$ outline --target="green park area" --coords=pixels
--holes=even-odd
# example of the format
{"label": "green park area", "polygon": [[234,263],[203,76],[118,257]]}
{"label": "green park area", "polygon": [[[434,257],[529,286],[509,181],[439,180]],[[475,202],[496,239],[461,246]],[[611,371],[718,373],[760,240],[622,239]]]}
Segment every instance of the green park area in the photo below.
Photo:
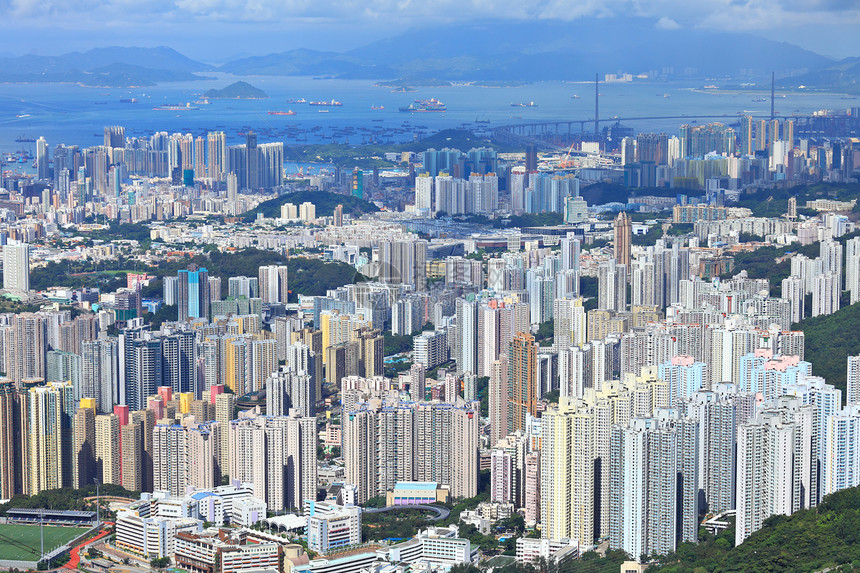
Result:
{"label": "green park area", "polygon": [[[40,525],[0,524],[0,558],[10,560],[35,561],[39,560],[41,543],[40,538]],[[46,553],[60,546],[65,544],[86,532],[89,528],[76,527],[44,526],[44,548]]]}

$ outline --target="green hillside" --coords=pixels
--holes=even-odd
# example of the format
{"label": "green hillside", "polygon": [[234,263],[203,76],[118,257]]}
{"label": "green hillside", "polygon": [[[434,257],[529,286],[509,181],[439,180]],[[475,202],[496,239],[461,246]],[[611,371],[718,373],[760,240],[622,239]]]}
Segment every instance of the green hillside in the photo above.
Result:
{"label": "green hillside", "polygon": [[662,557],[648,571],[669,573],[692,572],[698,573],[761,572],[777,571],[791,573],[811,572],[831,570],[854,571],[860,568],[860,488],[851,488],[830,495],[816,508],[797,512],[791,516],[773,516],[766,521],[764,527],[752,535],[740,546],[734,547],[734,528],[728,529],[715,538],[709,535],[700,544],[682,544],[676,553]]}
{"label": "green hillside", "polygon": [[846,392],[847,356],[860,354],[860,340],[855,331],[860,323],[860,303],[842,308],[831,315],[808,318],[792,327],[801,330],[805,333],[805,360],[812,364],[812,374],[826,378],[827,382]]}
{"label": "green hillside", "polygon": [[280,207],[286,203],[292,203],[297,206],[305,202],[312,202],[316,207],[316,216],[331,216],[339,203],[343,205],[345,214],[359,215],[365,213],[376,212],[380,210],[373,204],[356,197],[331,193],[323,191],[299,191],[280,196],[262,203],[252,210],[244,214],[245,220],[249,222],[253,221],[259,212],[268,218],[276,218],[280,216]]}

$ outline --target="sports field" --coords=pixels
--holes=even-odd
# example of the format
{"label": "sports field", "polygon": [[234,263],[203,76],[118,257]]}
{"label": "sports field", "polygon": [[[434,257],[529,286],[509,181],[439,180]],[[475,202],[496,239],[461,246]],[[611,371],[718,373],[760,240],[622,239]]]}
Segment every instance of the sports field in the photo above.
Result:
{"label": "sports field", "polygon": [[[0,524],[0,559],[31,561],[37,561],[40,556],[40,525]],[[44,547],[46,553],[66,543],[85,532],[89,528],[73,527],[44,526]]]}

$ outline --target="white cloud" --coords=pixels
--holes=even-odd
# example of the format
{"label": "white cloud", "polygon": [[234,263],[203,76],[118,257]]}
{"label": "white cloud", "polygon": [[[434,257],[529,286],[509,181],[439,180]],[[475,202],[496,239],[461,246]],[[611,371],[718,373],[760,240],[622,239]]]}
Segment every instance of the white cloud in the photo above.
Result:
{"label": "white cloud", "polygon": [[655,27],[659,29],[666,30],[676,30],[680,28],[680,26],[674,19],[664,16],[656,22]]}

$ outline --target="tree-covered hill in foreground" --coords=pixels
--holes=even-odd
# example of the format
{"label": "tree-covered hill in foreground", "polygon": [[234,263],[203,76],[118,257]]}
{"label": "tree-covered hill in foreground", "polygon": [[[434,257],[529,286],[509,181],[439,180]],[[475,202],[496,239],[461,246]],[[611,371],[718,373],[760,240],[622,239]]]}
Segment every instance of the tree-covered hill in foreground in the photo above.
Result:
{"label": "tree-covered hill in foreground", "polygon": [[331,193],[323,191],[299,191],[279,196],[262,203],[252,210],[244,214],[245,221],[254,221],[258,213],[262,213],[265,218],[279,218],[281,206],[287,203],[292,203],[298,206],[305,202],[311,202],[316,206],[316,217],[331,216],[339,203],[343,205],[345,214],[357,215],[380,211],[375,205],[356,197]]}
{"label": "tree-covered hill in foreground", "polygon": [[648,571],[666,573],[692,572],[696,573],[771,572],[801,573],[823,571],[855,571],[860,569],[860,488],[850,488],[827,496],[817,508],[800,511],[790,516],[773,516],[766,521],[764,527],[752,535],[740,546],[734,547],[734,528],[729,528],[716,537],[709,536],[698,545],[682,544],[676,553],[661,558]]}

